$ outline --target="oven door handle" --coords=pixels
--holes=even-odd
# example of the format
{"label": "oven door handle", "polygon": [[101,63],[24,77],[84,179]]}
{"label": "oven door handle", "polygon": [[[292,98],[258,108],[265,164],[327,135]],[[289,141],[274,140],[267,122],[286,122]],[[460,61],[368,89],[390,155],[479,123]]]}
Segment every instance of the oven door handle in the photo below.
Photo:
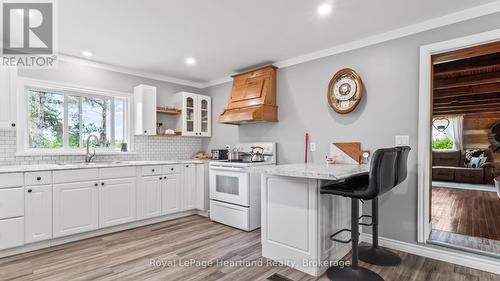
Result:
{"label": "oven door handle", "polygon": [[216,166],[212,166],[209,168],[214,170],[229,171],[243,171],[244,169],[245,168],[233,167],[224,167]]}

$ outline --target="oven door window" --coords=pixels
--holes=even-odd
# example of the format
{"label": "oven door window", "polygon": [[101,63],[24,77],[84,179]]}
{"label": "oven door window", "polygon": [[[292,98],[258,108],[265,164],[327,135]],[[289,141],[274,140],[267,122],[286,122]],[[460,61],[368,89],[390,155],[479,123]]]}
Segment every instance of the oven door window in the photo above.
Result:
{"label": "oven door window", "polygon": [[221,193],[222,193],[239,196],[239,177],[234,177],[223,175],[216,175],[216,192]]}

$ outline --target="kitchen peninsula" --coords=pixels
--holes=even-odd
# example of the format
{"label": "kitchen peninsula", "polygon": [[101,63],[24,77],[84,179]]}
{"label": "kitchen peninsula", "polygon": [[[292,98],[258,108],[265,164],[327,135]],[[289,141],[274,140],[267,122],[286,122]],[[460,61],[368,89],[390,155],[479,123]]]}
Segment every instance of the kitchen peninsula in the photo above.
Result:
{"label": "kitchen peninsula", "polygon": [[[369,172],[368,165],[336,164],[289,164],[254,168],[254,172],[262,174],[262,232],[262,256],[284,264],[315,276],[319,276],[325,272],[327,268],[344,257],[351,250],[351,245],[334,242],[329,239],[330,235],[342,229],[350,228],[350,199],[338,196],[320,195],[319,190],[321,185],[328,181],[342,180],[350,176]],[[344,239],[349,239],[350,234],[346,233],[337,238]]]}

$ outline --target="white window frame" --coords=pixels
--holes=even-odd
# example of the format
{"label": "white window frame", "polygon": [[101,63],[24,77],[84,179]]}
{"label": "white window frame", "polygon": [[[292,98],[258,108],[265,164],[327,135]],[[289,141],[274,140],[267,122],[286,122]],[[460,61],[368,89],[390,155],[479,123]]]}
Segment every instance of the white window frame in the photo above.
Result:
{"label": "white window frame", "polygon": [[[125,109],[125,117],[124,136],[128,145],[128,153],[134,153],[133,116],[133,93],[128,93],[67,84],[56,82],[33,79],[25,77],[19,77],[17,83],[17,89],[18,111],[17,116],[18,120],[17,133],[17,149],[16,156],[56,155],[85,155],[87,148],[70,149],[67,145],[67,137],[68,132],[67,121],[63,125],[63,148],[39,149],[29,148],[29,127],[28,96],[26,93],[26,88],[41,89],[45,89],[64,94],[65,99],[64,110],[65,117],[67,120],[67,106],[66,102],[67,96],[73,93],[79,96],[121,98],[125,98],[127,101]],[[98,148],[95,153],[99,155],[118,154],[126,153],[113,149]],[[111,138],[114,138],[114,111],[111,115],[112,130],[111,128]]]}

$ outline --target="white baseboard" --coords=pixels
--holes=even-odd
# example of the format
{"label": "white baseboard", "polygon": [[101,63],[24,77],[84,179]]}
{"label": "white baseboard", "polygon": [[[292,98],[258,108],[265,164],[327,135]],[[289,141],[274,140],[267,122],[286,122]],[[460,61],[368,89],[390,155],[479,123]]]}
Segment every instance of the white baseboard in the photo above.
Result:
{"label": "white baseboard", "polygon": [[[391,249],[429,258],[480,270],[490,272],[496,274],[500,274],[500,259],[473,254],[451,249],[443,249],[440,247],[428,245],[411,243],[399,241],[382,237],[379,237],[379,245]],[[370,234],[362,233],[360,239],[363,242],[372,243],[372,235]]]}

